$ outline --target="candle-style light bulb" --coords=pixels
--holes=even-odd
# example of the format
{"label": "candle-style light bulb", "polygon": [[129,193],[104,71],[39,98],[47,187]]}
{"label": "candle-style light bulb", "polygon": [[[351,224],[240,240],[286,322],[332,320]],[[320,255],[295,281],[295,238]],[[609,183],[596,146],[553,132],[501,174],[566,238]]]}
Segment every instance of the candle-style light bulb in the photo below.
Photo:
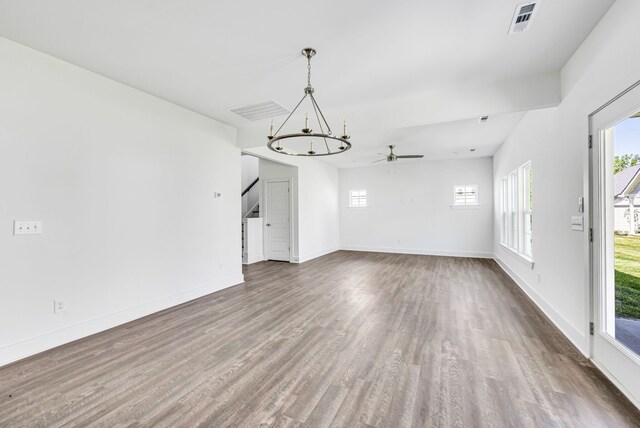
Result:
{"label": "candle-style light bulb", "polygon": [[272,137],[273,135],[274,121],[272,118],[270,128],[270,132],[269,136]]}
{"label": "candle-style light bulb", "polygon": [[343,121],[343,135],[347,135],[346,123],[346,119],[344,120]]}
{"label": "candle-style light bulb", "polygon": [[305,115],[305,129],[308,129],[308,112],[306,112]]}

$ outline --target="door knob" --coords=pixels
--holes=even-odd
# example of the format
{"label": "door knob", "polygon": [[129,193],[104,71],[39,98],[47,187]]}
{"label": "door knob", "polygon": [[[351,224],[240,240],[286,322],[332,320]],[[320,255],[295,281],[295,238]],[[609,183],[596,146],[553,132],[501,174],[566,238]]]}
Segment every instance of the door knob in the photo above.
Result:
{"label": "door knob", "polygon": [[271,224],[267,223],[266,222],[266,226],[271,226]]}

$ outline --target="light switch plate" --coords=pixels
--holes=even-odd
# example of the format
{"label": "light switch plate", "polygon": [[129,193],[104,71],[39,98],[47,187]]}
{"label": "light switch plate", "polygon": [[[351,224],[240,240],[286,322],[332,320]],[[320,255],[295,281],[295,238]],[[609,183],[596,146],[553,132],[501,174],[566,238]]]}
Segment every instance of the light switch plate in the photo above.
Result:
{"label": "light switch plate", "polygon": [[62,300],[57,299],[55,300],[54,301],[54,314],[58,314],[64,312],[66,312],[67,306],[66,307],[66,302]]}
{"label": "light switch plate", "polygon": [[582,216],[573,216],[571,219],[571,224],[572,230],[577,231],[584,231],[583,218]]}
{"label": "light switch plate", "polygon": [[14,221],[14,235],[38,235],[43,233],[43,221]]}

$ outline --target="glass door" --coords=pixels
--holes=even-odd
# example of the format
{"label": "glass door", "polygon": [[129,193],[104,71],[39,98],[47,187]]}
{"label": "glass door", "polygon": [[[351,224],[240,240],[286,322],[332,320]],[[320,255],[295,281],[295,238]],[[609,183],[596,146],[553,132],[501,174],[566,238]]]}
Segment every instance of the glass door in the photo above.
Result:
{"label": "glass door", "polygon": [[593,242],[592,246],[593,326],[592,359],[615,379],[618,385],[636,404],[640,404],[640,84],[615,99],[591,116],[591,130],[592,142],[590,174],[591,178]]}

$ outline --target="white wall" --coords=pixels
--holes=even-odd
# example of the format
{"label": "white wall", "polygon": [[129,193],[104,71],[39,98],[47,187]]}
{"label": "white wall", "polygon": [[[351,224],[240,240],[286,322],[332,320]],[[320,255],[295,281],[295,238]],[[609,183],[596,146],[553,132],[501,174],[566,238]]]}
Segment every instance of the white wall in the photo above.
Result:
{"label": "white wall", "polygon": [[[492,211],[493,201],[492,158],[478,158],[461,160],[397,163],[371,167],[340,170],[340,204],[341,246],[345,249],[390,252],[479,257],[492,257]],[[477,184],[480,207],[476,209],[452,209],[454,185]],[[367,190],[368,208],[348,208],[348,190]]]}
{"label": "white wall", "polygon": [[[242,281],[240,239],[240,152],[235,146],[235,129],[64,62],[0,38],[0,299],[3,309],[0,314],[0,365],[212,292]],[[43,236],[12,236],[13,220],[44,220]],[[54,316],[53,299],[64,299],[68,312]],[[213,199],[213,191],[223,193],[220,199]]]}
{"label": "white wall", "polygon": [[640,39],[640,2],[633,0],[618,0],[562,70],[563,99],[559,107],[529,112],[494,157],[494,185],[497,189],[500,178],[526,160],[532,160],[534,183],[533,247],[535,264],[533,269],[499,245],[499,206],[497,197],[495,205],[494,246],[497,259],[522,287],[584,354],[589,355],[589,326],[588,239],[586,233],[570,231],[570,217],[578,214],[578,197],[588,196],[587,178],[588,164],[588,115],[640,78],[640,57],[637,44],[631,41]]}
{"label": "white wall", "polygon": [[340,248],[339,225],[339,206],[338,202],[339,186],[339,174],[338,169],[312,159],[302,159],[298,166],[299,230],[299,261],[303,262],[336,251]]}

